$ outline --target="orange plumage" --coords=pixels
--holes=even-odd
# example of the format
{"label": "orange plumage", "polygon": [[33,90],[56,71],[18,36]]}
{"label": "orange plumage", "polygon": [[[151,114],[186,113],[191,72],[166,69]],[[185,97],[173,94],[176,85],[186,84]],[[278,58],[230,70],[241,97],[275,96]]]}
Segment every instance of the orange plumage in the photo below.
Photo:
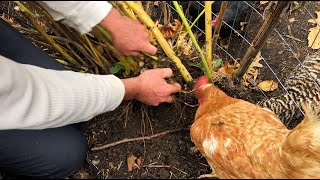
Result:
{"label": "orange plumage", "polygon": [[318,110],[316,114],[311,111],[311,106],[305,107],[306,115],[304,121],[291,131],[287,129],[273,112],[269,110],[243,100],[230,97],[214,85],[206,83],[207,79],[201,78],[196,86],[195,92],[200,103],[195,116],[195,121],[192,126],[190,132],[191,138],[200,152],[206,159],[212,170],[212,175],[221,178],[320,178],[320,124]]}

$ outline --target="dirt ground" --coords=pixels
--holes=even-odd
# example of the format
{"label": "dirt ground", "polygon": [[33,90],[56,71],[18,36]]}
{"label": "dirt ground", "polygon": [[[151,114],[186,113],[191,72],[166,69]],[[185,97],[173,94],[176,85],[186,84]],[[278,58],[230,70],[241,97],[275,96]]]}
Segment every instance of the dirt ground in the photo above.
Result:
{"label": "dirt ground", "polygon": [[[190,139],[189,132],[189,127],[193,123],[195,113],[197,109],[197,102],[192,93],[188,94],[176,94],[177,102],[174,104],[163,104],[157,107],[149,107],[137,102],[125,102],[113,112],[100,115],[89,122],[86,128],[90,148],[98,147],[106,144],[110,144],[124,139],[137,138],[144,136],[151,136],[158,133],[174,130],[178,130],[176,132],[166,133],[158,137],[144,140],[137,140],[116,145],[111,147],[96,151],[90,150],[88,154],[86,166],[71,178],[123,179],[138,179],[142,178],[153,179],[182,179],[186,178],[191,179],[196,178],[200,175],[212,172],[210,168],[203,157],[197,152],[193,151],[193,144]],[[307,54],[313,52],[308,46],[308,29],[313,26],[306,21],[311,18],[306,9],[310,11],[312,15],[316,17],[315,10],[320,10],[320,2],[306,2],[303,7],[293,11],[291,15],[287,13],[281,17],[281,19],[276,28],[297,55],[298,58],[301,62]],[[292,52],[275,31],[267,41],[261,52],[263,56],[282,82],[298,63]],[[243,47],[241,44],[244,40],[237,35],[233,34],[227,51],[234,57],[239,58],[243,56],[247,46],[245,41]],[[262,22],[262,18],[254,12],[248,25],[246,37],[251,43]],[[261,63],[264,65],[258,77],[258,81],[266,80],[270,79],[277,80],[265,63]],[[251,101],[255,102],[264,97],[260,91],[248,89],[246,93],[248,93]],[[136,163],[141,165],[129,172],[127,158],[132,155],[139,159]],[[189,62],[184,62],[187,68],[195,79],[199,75],[193,67],[189,66]],[[261,14],[266,5],[261,5],[258,0],[254,5]],[[274,93],[265,93],[267,96],[281,92],[282,87],[277,89]],[[175,74],[179,73],[175,70]]]}

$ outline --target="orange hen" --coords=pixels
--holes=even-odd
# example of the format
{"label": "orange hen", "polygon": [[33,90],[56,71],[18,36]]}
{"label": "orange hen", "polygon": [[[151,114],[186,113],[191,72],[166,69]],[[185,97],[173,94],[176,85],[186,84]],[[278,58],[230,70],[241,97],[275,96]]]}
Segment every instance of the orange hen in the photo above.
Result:
{"label": "orange hen", "polygon": [[200,104],[195,115],[195,121],[192,126],[190,132],[191,138],[200,152],[206,159],[212,170],[212,175],[219,178],[320,178],[320,130],[319,111],[313,111],[311,106],[305,106],[306,117],[294,130],[288,130],[273,112],[269,110],[243,100],[230,97],[213,84],[209,84],[206,77],[200,77],[195,87],[195,93]]}

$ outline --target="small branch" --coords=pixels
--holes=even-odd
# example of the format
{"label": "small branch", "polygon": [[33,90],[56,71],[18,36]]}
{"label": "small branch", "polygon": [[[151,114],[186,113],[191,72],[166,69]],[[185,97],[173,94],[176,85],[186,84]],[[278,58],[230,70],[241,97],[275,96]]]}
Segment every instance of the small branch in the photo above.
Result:
{"label": "small branch", "polygon": [[217,41],[218,40],[220,31],[222,26],[223,20],[224,15],[227,7],[227,3],[229,3],[227,1],[223,1],[221,5],[220,10],[218,16],[217,22],[214,29],[213,38],[212,47],[212,51],[215,52]]}
{"label": "small branch", "polygon": [[167,134],[173,133],[184,130],[188,130],[186,129],[178,129],[174,130],[170,130],[156,134],[150,136],[146,136],[135,138],[126,138],[122,140],[112,143],[104,145],[97,147],[92,148],[91,150],[94,151],[106,149],[110,147],[111,147],[124,143],[132,142],[134,141],[149,140],[153,138],[159,137]]}
{"label": "small branch", "polygon": [[290,35],[285,35],[286,37],[294,40],[300,42],[306,42],[304,41],[303,41]]}
{"label": "small branch", "polygon": [[152,168],[169,168],[172,166],[166,165],[144,165],[141,167]]}

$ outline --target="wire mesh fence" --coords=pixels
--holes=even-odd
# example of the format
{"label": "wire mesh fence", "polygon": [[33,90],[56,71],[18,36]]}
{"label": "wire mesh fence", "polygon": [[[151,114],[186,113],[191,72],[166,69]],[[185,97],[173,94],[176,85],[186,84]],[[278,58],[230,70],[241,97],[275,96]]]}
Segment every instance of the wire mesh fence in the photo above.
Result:
{"label": "wire mesh fence", "polygon": [[[282,23],[279,23],[273,31],[274,31],[269,38],[275,40],[273,43],[283,45],[289,53],[280,54],[284,59],[291,60],[287,67],[284,65],[280,71],[278,66],[282,63],[274,59],[272,53],[268,56],[264,55],[261,56],[264,66],[264,72],[272,76],[271,78],[278,82],[280,88],[276,89],[278,93],[284,94],[290,97],[293,103],[299,111],[304,114],[299,102],[296,102],[296,98],[292,97],[292,94],[286,85],[287,78],[298,75],[293,73],[304,73],[312,79],[312,86],[306,87],[307,88],[314,88],[318,91],[320,90],[319,81],[319,73],[317,72],[318,76],[313,77],[303,64],[305,57],[315,53],[315,50],[303,46],[305,56],[299,57],[296,49],[295,51],[294,44],[289,40],[286,30],[282,27]],[[233,50],[224,48],[217,44],[217,48],[224,52],[223,59],[230,59],[234,61],[239,61],[248,47],[252,45],[252,40],[256,34],[264,19],[263,10],[259,9],[260,4],[259,1],[242,1],[251,8],[250,9],[246,20],[247,25],[243,32],[238,32],[238,30],[234,28],[236,22],[234,21],[229,22],[223,21],[223,23],[227,28],[232,29],[227,42],[232,43],[236,41],[241,41],[237,44],[238,46]],[[310,3],[300,7],[301,14],[307,14],[309,18],[305,19],[312,19],[319,25],[314,15],[315,10],[318,10]],[[260,93],[267,99],[271,97],[276,93],[267,93],[263,91],[253,79],[249,76],[249,82],[258,89],[257,93]],[[197,1],[198,15],[204,7],[204,3],[201,1]],[[199,22],[197,22],[195,26],[196,30],[204,34],[205,34],[205,30],[199,27]],[[167,2],[167,5],[174,14],[175,10],[173,7],[171,2]],[[235,20],[239,12],[239,6],[236,6],[236,8],[232,10],[235,11]],[[319,30],[310,46],[312,47],[319,35]],[[282,14],[282,18],[288,16],[288,10]],[[292,71],[299,68],[304,70],[298,72]],[[278,46],[273,46],[274,51],[269,52],[276,52]],[[217,13],[212,13],[213,17],[217,17]],[[284,71],[284,68],[288,68],[287,72]],[[266,49],[264,44],[262,51]],[[192,22],[189,18],[189,23],[193,23]],[[286,125],[290,125],[288,121]],[[253,30],[254,26],[257,28]]]}

